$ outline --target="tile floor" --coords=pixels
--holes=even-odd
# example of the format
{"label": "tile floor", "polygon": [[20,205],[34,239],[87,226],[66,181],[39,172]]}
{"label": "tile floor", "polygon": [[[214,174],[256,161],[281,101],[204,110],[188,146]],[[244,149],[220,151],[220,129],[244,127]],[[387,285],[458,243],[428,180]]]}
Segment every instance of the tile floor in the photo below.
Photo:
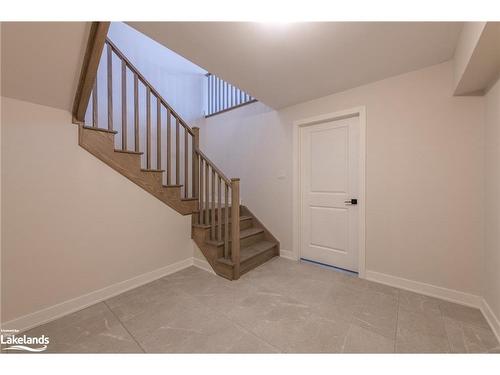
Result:
{"label": "tile floor", "polygon": [[270,353],[281,352],[372,353],[491,352],[500,353],[500,347],[485,319],[479,310],[367,281],[318,266],[275,258],[236,281],[231,282],[194,267],[186,269],[26,332],[29,336],[43,334],[50,337],[49,352],[78,352],[219,353]]}

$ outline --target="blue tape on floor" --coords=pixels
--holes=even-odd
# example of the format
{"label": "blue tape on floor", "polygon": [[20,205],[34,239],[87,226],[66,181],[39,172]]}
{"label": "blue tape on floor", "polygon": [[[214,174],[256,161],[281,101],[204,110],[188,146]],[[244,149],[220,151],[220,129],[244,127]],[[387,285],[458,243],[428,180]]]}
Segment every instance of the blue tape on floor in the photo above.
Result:
{"label": "blue tape on floor", "polygon": [[358,273],[353,271],[348,270],[338,267],[330,265],[316,261],[307,259],[305,258],[300,258],[301,261],[308,262],[314,264],[315,264],[328,268],[338,271],[353,275],[358,276]]}

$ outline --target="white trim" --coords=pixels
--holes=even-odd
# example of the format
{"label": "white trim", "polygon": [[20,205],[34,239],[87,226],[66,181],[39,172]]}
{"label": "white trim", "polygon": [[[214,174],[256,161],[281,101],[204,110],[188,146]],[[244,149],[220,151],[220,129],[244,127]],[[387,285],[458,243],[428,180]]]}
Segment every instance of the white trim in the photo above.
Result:
{"label": "white trim", "polygon": [[305,119],[294,121],[293,126],[293,228],[293,249],[291,259],[300,259],[300,163],[300,138],[299,131],[301,127],[308,126],[327,121],[331,121],[354,116],[359,116],[360,127],[359,184],[359,244],[358,267],[358,274],[360,278],[365,278],[366,259],[365,255],[366,249],[365,237],[366,225],[366,195],[365,191],[366,177],[366,109],[363,105],[350,109],[336,112]]}
{"label": "white trim", "polygon": [[295,255],[293,251],[288,250],[280,249],[280,257],[291,260],[295,261],[299,260],[298,259]]}
{"label": "white trim", "polygon": [[481,309],[482,312],[490,326],[496,337],[499,342],[500,342],[500,320],[495,314],[487,302],[484,298],[482,298]]}
{"label": "white trim", "polygon": [[193,266],[213,274],[215,274],[215,273],[210,264],[205,259],[201,259],[194,257],[193,258]]}
{"label": "white trim", "polygon": [[416,292],[421,294],[472,307],[481,308],[482,304],[482,297],[452,289],[437,286],[417,281],[407,279],[391,275],[368,270],[366,272],[366,279],[372,281],[410,291]]}
{"label": "white trim", "polygon": [[15,329],[22,331],[32,328],[85,308],[94,304],[110,298],[122,293],[153,281],[186,268],[193,265],[193,258],[191,257],[186,259],[138,276],[83,295],[20,317],[6,322],[2,324],[2,329]]}

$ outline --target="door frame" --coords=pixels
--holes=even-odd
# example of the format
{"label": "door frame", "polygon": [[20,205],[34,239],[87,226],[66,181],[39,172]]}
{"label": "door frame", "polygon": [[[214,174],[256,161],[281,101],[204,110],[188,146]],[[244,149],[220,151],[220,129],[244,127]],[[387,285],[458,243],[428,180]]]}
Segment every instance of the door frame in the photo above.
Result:
{"label": "door frame", "polygon": [[366,226],[366,196],[365,192],[366,156],[366,110],[365,106],[359,106],[353,108],[299,120],[293,122],[293,172],[292,176],[293,180],[293,243],[292,258],[299,260],[300,256],[302,207],[301,202],[301,186],[300,163],[301,158],[300,135],[300,129],[306,127],[315,125],[329,121],[340,120],[346,118],[359,117],[360,131],[359,158],[359,199],[358,208],[359,212],[358,223],[358,274],[360,278],[365,278],[365,271],[366,263],[365,252],[366,242],[365,238]]}

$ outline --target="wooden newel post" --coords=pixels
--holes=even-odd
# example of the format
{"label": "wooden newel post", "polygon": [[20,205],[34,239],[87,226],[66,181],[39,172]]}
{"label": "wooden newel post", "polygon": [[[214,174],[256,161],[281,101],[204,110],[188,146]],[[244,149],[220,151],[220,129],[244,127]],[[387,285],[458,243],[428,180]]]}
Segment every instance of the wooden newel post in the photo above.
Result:
{"label": "wooden newel post", "polygon": [[231,241],[232,239],[231,248],[231,257],[233,265],[233,277],[235,280],[239,279],[240,275],[240,212],[239,208],[240,204],[240,178],[232,178],[231,181]]}
{"label": "wooden newel post", "polygon": [[[199,127],[193,127],[192,130],[193,134],[192,141],[192,184],[193,182],[192,189],[192,193],[194,198],[200,198],[200,192],[199,175],[200,177],[199,166],[200,166],[198,153],[195,151],[199,149]],[[197,217],[197,223],[201,223],[201,214],[202,216],[201,209],[202,209],[200,201],[198,201],[199,208],[199,212],[197,215],[193,215],[193,223]]]}

